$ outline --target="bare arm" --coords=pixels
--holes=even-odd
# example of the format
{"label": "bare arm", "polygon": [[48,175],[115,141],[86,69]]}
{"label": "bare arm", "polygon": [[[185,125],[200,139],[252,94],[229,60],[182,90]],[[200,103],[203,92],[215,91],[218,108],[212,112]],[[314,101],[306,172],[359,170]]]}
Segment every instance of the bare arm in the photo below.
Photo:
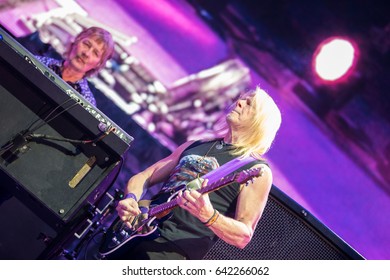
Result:
{"label": "bare arm", "polygon": [[[132,193],[136,195],[137,199],[139,199],[144,191],[151,187],[155,184],[162,182],[166,180],[173,169],[178,163],[180,155],[193,141],[185,143],[177,148],[172,154],[165,158],[157,162],[143,171],[137,174],[130,178],[127,184],[126,188],[125,193]],[[123,221],[129,221],[131,217],[136,216],[141,213],[140,212],[137,201],[131,198],[129,198],[119,201],[116,209],[119,215]]]}
{"label": "bare arm", "polygon": [[[209,227],[215,234],[226,242],[239,248],[243,248],[248,244],[252,237],[257,224],[260,219],[267,201],[269,192],[272,184],[272,174],[270,169],[265,165],[257,165],[253,167],[264,166],[264,172],[262,176],[256,179],[253,183],[243,187],[238,197],[236,211],[234,219],[224,216],[220,214],[217,220]],[[203,223],[209,220],[214,213],[214,209],[207,194],[202,195],[198,192],[194,191],[186,191],[183,193],[179,193],[178,204],[195,216]],[[188,201],[187,205],[183,205]]]}

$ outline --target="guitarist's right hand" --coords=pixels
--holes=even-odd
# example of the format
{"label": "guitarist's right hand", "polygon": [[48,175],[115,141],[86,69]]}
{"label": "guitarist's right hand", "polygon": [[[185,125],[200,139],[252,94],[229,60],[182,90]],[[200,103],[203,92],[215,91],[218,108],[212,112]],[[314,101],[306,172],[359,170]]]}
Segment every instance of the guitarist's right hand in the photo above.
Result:
{"label": "guitarist's right hand", "polygon": [[118,204],[116,208],[118,214],[121,220],[131,229],[133,229],[135,225],[136,221],[135,219],[137,218],[140,213],[141,215],[141,211],[136,200],[132,198],[128,198],[122,200],[118,202]]}

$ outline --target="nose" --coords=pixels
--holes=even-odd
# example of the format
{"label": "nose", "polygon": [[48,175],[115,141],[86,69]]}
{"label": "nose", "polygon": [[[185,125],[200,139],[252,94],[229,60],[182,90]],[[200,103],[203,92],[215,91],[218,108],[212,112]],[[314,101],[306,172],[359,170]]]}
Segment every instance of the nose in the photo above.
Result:
{"label": "nose", "polygon": [[242,108],[243,104],[242,105],[243,100],[241,99],[240,98],[237,102],[237,106],[240,108]]}
{"label": "nose", "polygon": [[83,49],[82,52],[83,57],[84,57],[88,58],[93,50],[91,47],[90,47]]}

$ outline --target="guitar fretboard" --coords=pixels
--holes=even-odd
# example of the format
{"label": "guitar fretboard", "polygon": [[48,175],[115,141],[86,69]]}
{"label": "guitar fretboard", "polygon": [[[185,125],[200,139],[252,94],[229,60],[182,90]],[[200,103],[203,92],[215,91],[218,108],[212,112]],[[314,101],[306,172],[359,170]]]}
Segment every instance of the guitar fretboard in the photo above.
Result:
{"label": "guitar fretboard", "polygon": [[[198,191],[202,194],[206,193],[211,192],[220,188],[235,181],[237,174],[233,174],[225,177],[199,190]],[[159,205],[154,207],[149,210],[149,217],[155,216],[165,211],[172,209],[178,205],[177,201],[175,199],[168,202]]]}

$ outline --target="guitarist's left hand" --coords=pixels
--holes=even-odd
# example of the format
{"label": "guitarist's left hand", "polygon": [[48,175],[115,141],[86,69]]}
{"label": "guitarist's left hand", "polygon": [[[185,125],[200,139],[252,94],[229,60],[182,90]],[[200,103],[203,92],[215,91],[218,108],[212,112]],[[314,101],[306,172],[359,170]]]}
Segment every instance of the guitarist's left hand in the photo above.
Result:
{"label": "guitarist's left hand", "polygon": [[[214,209],[210,201],[209,196],[207,193],[202,194],[195,190],[185,190],[179,192],[176,199],[178,204],[181,208],[186,210],[196,217],[202,222],[206,221],[214,214]],[[202,188],[206,187],[209,180],[205,179],[202,184]]]}

